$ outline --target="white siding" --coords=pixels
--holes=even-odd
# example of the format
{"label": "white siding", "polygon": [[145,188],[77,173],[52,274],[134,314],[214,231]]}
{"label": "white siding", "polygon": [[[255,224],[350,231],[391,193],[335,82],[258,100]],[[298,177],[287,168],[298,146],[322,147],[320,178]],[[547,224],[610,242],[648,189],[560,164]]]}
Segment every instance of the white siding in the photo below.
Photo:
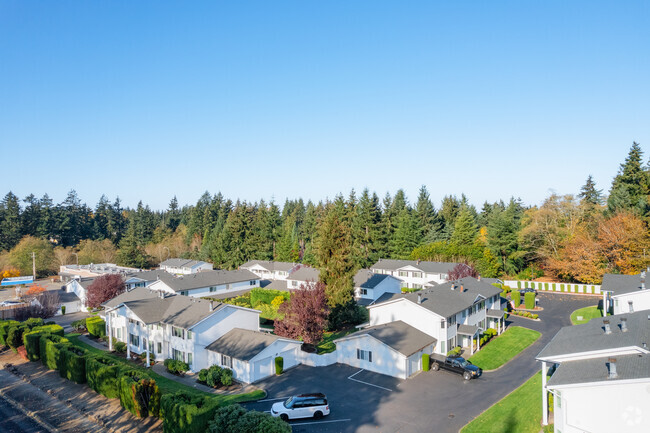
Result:
{"label": "white siding", "polygon": [[615,296],[612,296],[612,300],[614,308],[614,314],[630,313],[629,306],[629,301],[633,302],[633,310],[635,311],[650,310],[650,289],[646,290]]}
{"label": "white siding", "polygon": [[369,325],[373,326],[392,322],[400,320],[421,331],[436,338],[439,341],[446,341],[447,337],[441,333],[441,321],[442,317],[416,304],[405,299],[402,299],[398,301],[369,307],[370,317]]}
{"label": "white siding", "polygon": [[[405,356],[393,350],[384,344],[372,337],[365,335],[336,343],[337,347],[336,353],[338,362],[352,366],[396,377],[403,379],[407,379],[407,360]],[[372,352],[372,362],[364,360],[357,359],[357,349],[359,349]]]}

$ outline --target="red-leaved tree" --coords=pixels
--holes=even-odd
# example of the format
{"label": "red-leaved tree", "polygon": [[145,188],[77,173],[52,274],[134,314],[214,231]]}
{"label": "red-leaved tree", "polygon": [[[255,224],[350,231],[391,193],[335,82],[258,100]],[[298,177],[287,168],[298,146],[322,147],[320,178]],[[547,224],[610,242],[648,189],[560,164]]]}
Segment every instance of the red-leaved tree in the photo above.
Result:
{"label": "red-leaved tree", "polygon": [[448,281],[454,281],[466,277],[471,277],[478,278],[479,275],[476,269],[467,263],[459,263],[449,272],[448,277]]}
{"label": "red-leaved tree", "polygon": [[313,345],[317,344],[321,339],[327,324],[327,319],[329,312],[326,295],[325,284],[320,282],[313,284],[302,284],[299,289],[292,292],[290,300],[284,303],[280,308],[280,313],[284,315],[284,319],[275,321],[275,334],[294,339],[302,338],[305,343]]}
{"label": "red-leaved tree", "polygon": [[107,274],[96,278],[94,282],[87,288],[86,301],[86,306],[92,308],[97,308],[101,306],[101,304],[115,297],[125,291],[126,288],[121,276],[116,274]]}

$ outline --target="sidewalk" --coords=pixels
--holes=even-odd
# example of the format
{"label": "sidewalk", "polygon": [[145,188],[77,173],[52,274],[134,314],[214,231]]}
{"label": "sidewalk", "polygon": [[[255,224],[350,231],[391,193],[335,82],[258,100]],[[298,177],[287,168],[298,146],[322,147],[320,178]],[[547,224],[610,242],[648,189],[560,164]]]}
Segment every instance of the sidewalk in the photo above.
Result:
{"label": "sidewalk", "polygon": [[[232,395],[251,392],[253,391],[260,390],[261,388],[251,385],[242,384],[241,388],[233,390],[218,390],[199,383],[197,381],[197,375],[191,373],[182,377],[169,373],[166,368],[162,363],[158,362],[151,367],[154,372],[166,378],[204,392],[220,395]],[[79,339],[85,343],[103,351],[108,351],[108,347],[105,345],[89,338],[85,335],[80,335]]]}

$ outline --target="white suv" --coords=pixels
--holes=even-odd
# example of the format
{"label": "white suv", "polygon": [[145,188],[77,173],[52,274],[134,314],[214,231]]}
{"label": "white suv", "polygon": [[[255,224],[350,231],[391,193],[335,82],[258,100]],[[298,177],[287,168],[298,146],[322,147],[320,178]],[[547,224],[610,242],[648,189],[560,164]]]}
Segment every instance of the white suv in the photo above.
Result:
{"label": "white suv", "polygon": [[291,397],[285,401],[276,403],[272,406],[271,411],[272,416],[279,417],[285,421],[296,418],[313,418],[318,419],[330,413],[327,399],[325,395],[321,393],[303,394]]}

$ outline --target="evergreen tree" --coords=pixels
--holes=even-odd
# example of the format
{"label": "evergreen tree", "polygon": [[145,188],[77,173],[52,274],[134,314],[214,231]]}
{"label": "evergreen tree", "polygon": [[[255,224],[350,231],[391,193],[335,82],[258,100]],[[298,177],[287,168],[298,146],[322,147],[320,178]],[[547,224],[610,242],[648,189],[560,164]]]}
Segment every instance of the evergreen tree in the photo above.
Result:
{"label": "evergreen tree", "polygon": [[520,204],[513,199],[511,199],[510,203],[504,212],[499,209],[493,210],[488,226],[488,246],[493,254],[501,259],[502,265],[504,270],[509,273],[515,273],[517,270],[517,264],[513,257],[518,248],[518,235],[520,224],[522,210]]}
{"label": "evergreen tree", "polygon": [[39,200],[40,214],[38,220],[39,220],[37,230],[37,237],[46,238],[52,238],[54,234],[54,225],[53,207],[54,209],[53,201],[47,194],[43,194],[45,195]]}
{"label": "evergreen tree", "polygon": [[436,218],[435,209],[430,199],[430,196],[427,190],[426,186],[422,185],[419,192],[417,203],[415,208],[421,229],[421,238],[425,237],[432,229]]}
{"label": "evergreen tree", "polygon": [[131,220],[125,235],[121,240],[120,244],[120,248],[117,255],[117,264],[128,267],[145,268],[149,267],[150,263],[150,258],[138,243],[136,236],[136,232],[135,221]]}
{"label": "evergreen tree", "polygon": [[467,206],[463,206],[460,210],[454,224],[454,230],[450,240],[450,242],[459,246],[469,246],[473,244],[477,237],[478,229],[475,220]]}
{"label": "evergreen tree", "polygon": [[39,200],[32,193],[23,200],[26,205],[21,215],[21,220],[22,234],[35,237],[39,237],[39,230],[41,211]]}
{"label": "evergreen tree", "polygon": [[0,203],[0,250],[9,250],[18,244],[21,238],[22,233],[20,207],[19,200],[17,196],[11,192],[8,192]]}
{"label": "evergreen tree", "polygon": [[101,240],[109,238],[109,231],[108,227],[111,216],[111,205],[108,199],[105,195],[102,195],[95,209],[93,217],[93,239]]}
{"label": "evergreen tree", "polygon": [[648,172],[642,167],[643,153],[638,143],[634,142],[624,163],[620,167],[617,176],[614,178],[608,201],[608,209],[610,213],[617,212],[623,205],[628,209],[633,210],[643,215],[650,211],[650,204],[649,200],[650,190],[650,178]]}
{"label": "evergreen tree", "polygon": [[181,219],[181,213],[179,208],[178,201],[175,195],[170,202],[168,209],[165,216],[166,221],[166,225],[173,233],[176,229],[180,223]]}
{"label": "evergreen tree", "polygon": [[578,196],[583,204],[594,206],[599,206],[603,204],[602,190],[596,189],[596,185],[593,180],[592,175],[589,175],[586,181],[585,185],[582,186],[580,194]]}
{"label": "evergreen tree", "polygon": [[392,253],[391,256],[395,259],[406,259],[410,258],[411,252],[419,245],[420,241],[421,228],[419,224],[419,219],[407,208],[403,208],[398,217],[396,230],[390,244]]}
{"label": "evergreen tree", "polygon": [[381,217],[379,206],[379,200],[376,194],[371,197],[368,189],[364,189],[355,209],[352,224],[352,250],[356,268],[367,268],[379,259],[378,249],[379,250],[378,242],[381,235],[379,226]]}

